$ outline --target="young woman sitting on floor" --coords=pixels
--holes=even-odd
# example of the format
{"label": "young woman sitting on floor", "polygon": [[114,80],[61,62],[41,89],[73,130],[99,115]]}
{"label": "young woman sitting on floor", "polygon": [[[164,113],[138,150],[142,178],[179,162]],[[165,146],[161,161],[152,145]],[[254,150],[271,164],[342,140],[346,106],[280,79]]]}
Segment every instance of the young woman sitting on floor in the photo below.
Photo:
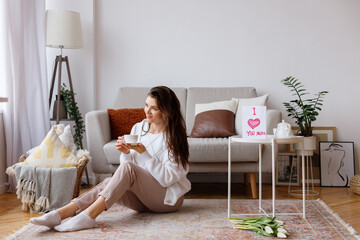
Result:
{"label": "young woman sitting on floor", "polygon": [[[137,134],[140,138],[140,143],[133,145],[127,144],[122,136],[117,140],[116,147],[122,153],[120,159],[120,165],[112,177],[108,178],[87,192],[75,199],[65,206],[36,218],[31,218],[29,222],[39,225],[43,225],[61,232],[81,230],[95,227],[95,220],[98,215],[109,208],[116,202],[138,212],[150,211],[159,213],[177,211],[183,203],[184,194],[191,189],[191,183],[186,177],[189,167],[189,154],[185,123],[181,113],[179,100],[171,89],[162,85],[151,89],[146,99],[145,109],[146,119],[134,125],[130,134]],[[68,221],[61,223],[62,220],[71,217]]]}

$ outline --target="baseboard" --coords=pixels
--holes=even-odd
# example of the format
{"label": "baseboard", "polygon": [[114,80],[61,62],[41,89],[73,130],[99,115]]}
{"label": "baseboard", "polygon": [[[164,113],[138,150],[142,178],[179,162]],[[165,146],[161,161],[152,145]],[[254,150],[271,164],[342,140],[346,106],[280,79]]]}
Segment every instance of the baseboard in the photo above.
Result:
{"label": "baseboard", "polygon": [[[228,179],[228,174],[226,173],[188,173],[188,178],[191,182],[206,183],[227,183]],[[244,181],[244,174],[242,173],[232,173],[231,183],[243,183]],[[263,173],[262,176],[262,182],[266,184],[271,184],[272,180],[272,174],[270,173]],[[320,179],[315,179],[313,180],[314,186],[320,186]],[[256,173],[256,181],[258,184],[258,173]],[[309,182],[311,185],[311,180],[305,180],[305,184]]]}
{"label": "baseboard", "polygon": [[[313,183],[316,184],[320,184],[320,179],[313,179]],[[305,183],[310,183],[311,185],[312,181],[310,180],[306,180],[305,178]]]}
{"label": "baseboard", "polygon": [[[228,181],[228,174],[226,173],[189,173],[187,176],[190,181],[196,183],[194,182],[205,183],[227,183]],[[244,181],[244,174],[242,173],[232,173],[231,180],[232,183],[243,183]],[[271,174],[269,173],[263,173],[262,176],[262,182],[265,183],[271,183]],[[256,174],[256,180],[258,183],[258,174]]]}
{"label": "baseboard", "polygon": [[6,192],[7,192],[8,188],[8,186],[4,184],[1,184],[0,187],[0,194],[2,194]]}

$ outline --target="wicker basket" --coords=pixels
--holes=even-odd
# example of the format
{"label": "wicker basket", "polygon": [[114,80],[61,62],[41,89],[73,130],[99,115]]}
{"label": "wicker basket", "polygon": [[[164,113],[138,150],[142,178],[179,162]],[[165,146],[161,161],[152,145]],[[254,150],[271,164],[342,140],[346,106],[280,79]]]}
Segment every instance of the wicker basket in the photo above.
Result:
{"label": "wicker basket", "polygon": [[[86,157],[83,157],[79,162],[76,167],[77,167],[77,174],[76,181],[73,194],[73,198],[74,198],[78,197],[80,192],[81,186],[81,182],[82,176],[86,167],[86,166],[89,161],[90,160]],[[26,157],[25,155],[22,155],[19,160],[19,162],[25,161]]]}
{"label": "wicker basket", "polygon": [[357,175],[353,176],[350,180],[350,189],[355,193],[360,195],[360,175]]}

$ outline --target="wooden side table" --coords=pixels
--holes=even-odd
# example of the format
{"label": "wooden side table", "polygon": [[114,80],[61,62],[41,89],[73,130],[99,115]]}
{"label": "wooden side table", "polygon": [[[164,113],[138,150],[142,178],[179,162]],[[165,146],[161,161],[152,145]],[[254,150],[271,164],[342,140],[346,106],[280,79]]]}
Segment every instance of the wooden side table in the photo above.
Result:
{"label": "wooden side table", "polygon": [[[253,139],[243,138],[239,136],[235,136],[229,137],[228,144],[228,211],[227,216],[230,217],[231,215],[231,153],[231,144],[235,143],[252,144],[259,144],[259,212],[262,214],[238,214],[241,215],[265,215],[269,216],[267,212],[261,207],[262,201],[262,171],[261,167],[262,163],[262,144],[271,144],[272,148],[272,216],[275,217],[275,188],[276,184],[275,177],[275,144],[283,144],[302,143],[302,156],[304,159],[304,152],[303,148],[304,142],[304,138],[300,136],[296,136],[287,138],[277,138],[273,135],[267,135],[265,139]],[[302,215],[305,220],[305,174],[304,161],[302,161],[302,172],[303,204],[303,211]],[[294,215],[294,213],[277,213],[277,215]]]}

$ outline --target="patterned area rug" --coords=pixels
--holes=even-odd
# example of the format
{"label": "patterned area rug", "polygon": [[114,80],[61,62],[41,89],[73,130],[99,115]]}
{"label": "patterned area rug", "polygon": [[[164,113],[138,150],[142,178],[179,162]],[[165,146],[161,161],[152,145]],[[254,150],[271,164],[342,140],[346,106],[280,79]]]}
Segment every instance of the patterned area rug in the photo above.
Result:
{"label": "patterned area rug", "polygon": [[[137,213],[119,205],[115,205],[110,209],[100,215],[97,219],[97,228],[75,232],[65,233],[58,233],[45,227],[29,224],[6,239],[82,239],[86,240],[99,239],[173,239],[272,239],[268,237],[256,236],[254,232],[250,231],[233,229],[231,223],[226,219],[227,207],[227,199],[186,199],[183,205],[178,212],[174,213],[161,214],[147,213]],[[297,215],[281,215],[276,218],[285,221],[287,229],[291,235],[288,239],[360,239],[351,227],[347,225],[320,200],[308,200],[306,203],[306,220]],[[256,212],[258,208],[258,200],[232,200],[232,210],[233,214],[239,213]],[[302,200],[277,200],[277,211],[282,212],[292,212],[297,213],[302,211]],[[271,201],[266,199],[263,203],[263,209],[271,212]]]}

